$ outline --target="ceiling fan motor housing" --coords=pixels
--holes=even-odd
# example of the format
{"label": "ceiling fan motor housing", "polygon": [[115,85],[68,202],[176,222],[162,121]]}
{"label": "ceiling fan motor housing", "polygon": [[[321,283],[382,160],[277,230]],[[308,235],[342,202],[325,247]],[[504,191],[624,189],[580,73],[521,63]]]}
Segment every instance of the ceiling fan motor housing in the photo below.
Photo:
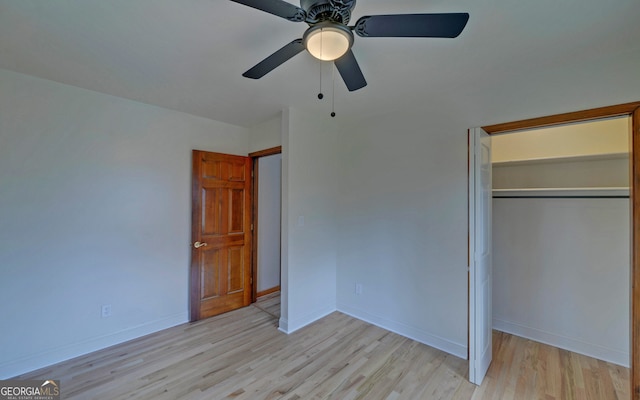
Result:
{"label": "ceiling fan motor housing", "polygon": [[301,6],[307,13],[307,17],[306,22],[311,25],[319,23],[319,22],[328,21],[346,24],[348,23],[351,17],[351,11],[355,6],[356,0],[300,0]]}

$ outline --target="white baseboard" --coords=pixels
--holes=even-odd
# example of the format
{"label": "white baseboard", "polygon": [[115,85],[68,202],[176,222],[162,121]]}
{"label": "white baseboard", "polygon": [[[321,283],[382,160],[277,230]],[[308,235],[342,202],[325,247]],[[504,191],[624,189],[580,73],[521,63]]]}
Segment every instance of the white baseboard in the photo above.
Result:
{"label": "white baseboard", "polygon": [[338,304],[338,311],[395,333],[443,351],[463,359],[467,359],[467,346],[457,343],[451,341],[424,331],[415,327],[364,311],[354,307]]}
{"label": "white baseboard", "polygon": [[288,324],[288,319],[280,317],[279,322],[278,330],[282,332],[287,334],[289,333]]}
{"label": "white baseboard", "polygon": [[[0,364],[0,379],[7,379],[92,352],[99,350],[184,323],[188,321],[188,316],[186,312],[176,314],[142,324],[116,332],[105,335],[87,339],[70,345],[62,346],[26,356],[21,358],[7,361]],[[53,380],[57,377],[51,377]]]}
{"label": "white baseboard", "polygon": [[578,339],[557,334],[495,318],[493,320],[493,329],[525,338],[584,355],[626,367],[630,367],[630,354],[625,352],[600,345],[582,341]]}
{"label": "white baseboard", "polygon": [[290,334],[322,318],[336,311],[335,307],[324,307],[312,311],[302,315],[291,318],[286,319],[282,318],[279,321],[279,330],[287,334]]}

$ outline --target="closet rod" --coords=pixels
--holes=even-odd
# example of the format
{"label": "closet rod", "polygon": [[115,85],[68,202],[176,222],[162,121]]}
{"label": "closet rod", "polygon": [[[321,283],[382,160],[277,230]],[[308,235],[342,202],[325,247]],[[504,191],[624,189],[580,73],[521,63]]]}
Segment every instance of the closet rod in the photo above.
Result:
{"label": "closet rod", "polygon": [[627,195],[615,196],[573,196],[551,195],[547,196],[543,195],[532,195],[528,196],[493,196],[494,199],[530,199],[534,198],[555,199],[628,199],[631,197]]}

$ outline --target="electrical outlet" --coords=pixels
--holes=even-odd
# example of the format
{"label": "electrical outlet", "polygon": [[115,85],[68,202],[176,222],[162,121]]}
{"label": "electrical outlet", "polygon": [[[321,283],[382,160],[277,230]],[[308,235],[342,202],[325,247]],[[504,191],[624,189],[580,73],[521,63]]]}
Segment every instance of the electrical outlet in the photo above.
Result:
{"label": "electrical outlet", "polygon": [[361,295],[363,290],[363,285],[360,283],[356,283],[355,286],[355,294],[357,295]]}
{"label": "electrical outlet", "polygon": [[112,311],[112,307],[109,303],[108,305],[102,305],[101,310],[101,317],[103,318],[107,318],[111,316]]}

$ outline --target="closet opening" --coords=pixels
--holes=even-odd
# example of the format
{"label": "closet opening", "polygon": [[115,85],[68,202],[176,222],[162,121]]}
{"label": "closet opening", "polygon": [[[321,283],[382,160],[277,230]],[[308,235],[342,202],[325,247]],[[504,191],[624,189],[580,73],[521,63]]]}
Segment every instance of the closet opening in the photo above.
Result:
{"label": "closet opening", "polygon": [[[629,116],[631,137],[630,152],[630,199],[631,207],[629,216],[631,229],[630,240],[631,265],[630,270],[630,334],[630,383],[632,400],[640,399],[640,345],[640,101],[621,104],[528,119],[484,126],[480,129],[491,136],[504,133],[527,129],[532,129],[615,117],[620,116]],[[470,316],[469,332],[471,344],[477,338],[476,325]],[[476,190],[470,190],[470,199],[477,195]],[[470,225],[470,234],[474,233],[474,227]],[[470,290],[470,296],[472,293],[473,286]]]}
{"label": "closet opening", "polygon": [[493,200],[493,329],[627,367],[630,365],[630,301],[631,233],[629,189],[630,183],[630,116],[610,118],[507,133],[492,136]]}

